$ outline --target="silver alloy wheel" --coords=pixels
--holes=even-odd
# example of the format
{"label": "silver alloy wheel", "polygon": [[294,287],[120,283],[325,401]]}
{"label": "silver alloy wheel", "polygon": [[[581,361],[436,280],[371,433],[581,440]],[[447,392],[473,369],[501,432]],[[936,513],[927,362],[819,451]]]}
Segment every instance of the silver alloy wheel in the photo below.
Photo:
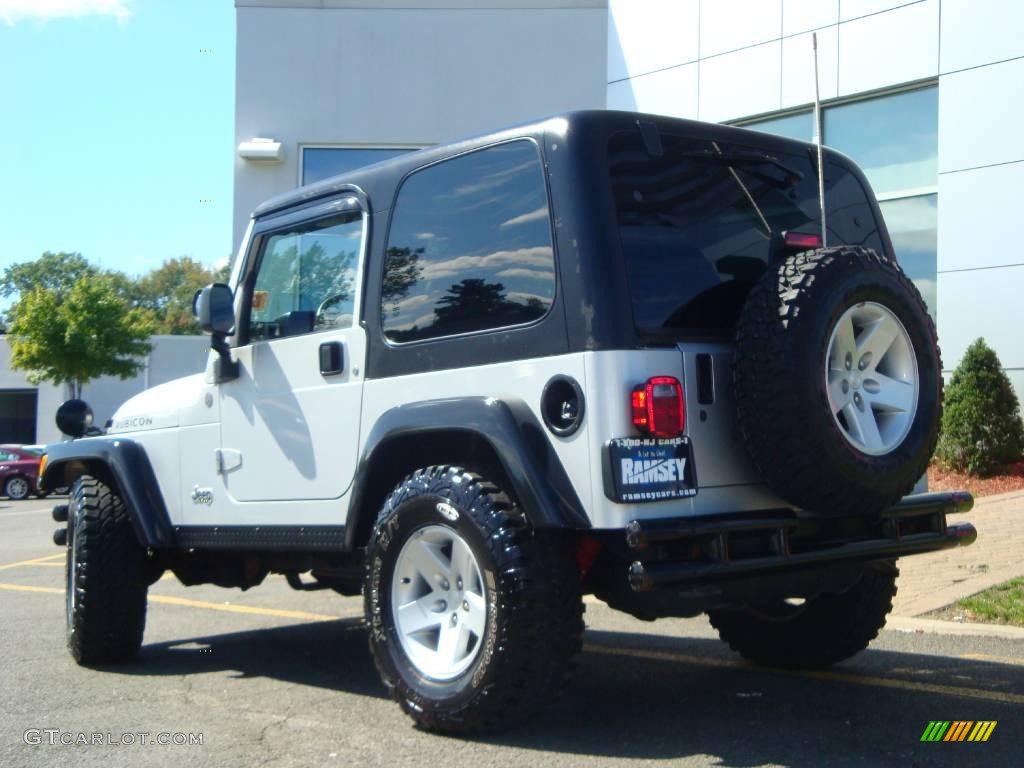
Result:
{"label": "silver alloy wheel", "polygon": [[916,354],[908,333],[896,315],[884,305],[873,302],[864,302],[847,308],[832,331],[826,358],[825,380],[830,408],[835,421],[846,440],[861,452],[875,456],[888,454],[900,445],[910,431],[917,410],[920,385]]}
{"label": "silver alloy wheel", "polygon": [[29,488],[28,483],[23,477],[12,477],[7,482],[5,489],[9,498],[13,500],[21,500],[25,498],[29,495]]}
{"label": "silver alloy wheel", "polygon": [[487,600],[480,569],[473,551],[458,533],[446,526],[432,525],[418,530],[406,541],[397,557],[391,585],[391,610],[402,648],[414,665],[424,676],[436,680],[451,680],[465,671],[474,661],[482,647],[487,620]]}

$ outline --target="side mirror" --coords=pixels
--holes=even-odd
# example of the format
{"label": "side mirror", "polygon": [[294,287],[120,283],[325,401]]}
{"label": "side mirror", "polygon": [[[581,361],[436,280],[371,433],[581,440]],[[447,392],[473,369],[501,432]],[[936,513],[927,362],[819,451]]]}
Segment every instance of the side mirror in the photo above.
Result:
{"label": "side mirror", "polygon": [[234,313],[234,298],[230,287],[222,283],[215,283],[205,287],[196,293],[193,302],[193,311],[203,331],[212,334],[229,335],[234,329],[235,322]]}
{"label": "side mirror", "polygon": [[211,347],[218,355],[215,373],[215,382],[220,383],[238,378],[239,374],[239,363],[232,359],[230,349],[225,338],[234,331],[235,323],[233,294],[228,284],[214,283],[196,292],[193,301],[193,311],[203,331],[211,334]]}

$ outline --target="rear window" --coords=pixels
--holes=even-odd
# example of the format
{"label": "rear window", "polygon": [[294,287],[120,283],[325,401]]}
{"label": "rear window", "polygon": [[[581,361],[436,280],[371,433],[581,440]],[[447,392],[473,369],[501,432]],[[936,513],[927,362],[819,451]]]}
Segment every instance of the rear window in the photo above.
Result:
{"label": "rear window", "polygon": [[[680,331],[729,332],[734,326],[747,293],[772,260],[784,255],[783,232],[820,233],[817,179],[811,153],[787,154],[716,141],[696,140],[662,133],[662,155],[652,156],[638,131],[614,135],[609,141],[609,171],[623,255],[625,259],[635,323],[640,332],[673,334]],[[826,196],[830,245],[857,244],[881,250],[879,233],[866,195],[858,180],[838,164],[826,163]]]}

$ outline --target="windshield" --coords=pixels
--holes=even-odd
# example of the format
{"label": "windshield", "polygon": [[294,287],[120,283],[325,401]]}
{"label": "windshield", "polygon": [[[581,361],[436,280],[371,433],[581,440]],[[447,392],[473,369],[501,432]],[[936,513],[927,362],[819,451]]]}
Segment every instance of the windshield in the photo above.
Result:
{"label": "windshield", "polygon": [[[662,155],[651,156],[639,130],[615,135],[609,141],[609,171],[636,326],[640,331],[661,334],[682,331],[731,332],[749,289],[771,262],[784,254],[784,232],[821,233],[816,170],[811,153],[787,154],[715,141],[695,140],[669,134],[661,134]],[[826,163],[826,198],[828,207],[829,244],[860,244],[881,250],[881,243],[868,199],[858,180],[840,165]]]}

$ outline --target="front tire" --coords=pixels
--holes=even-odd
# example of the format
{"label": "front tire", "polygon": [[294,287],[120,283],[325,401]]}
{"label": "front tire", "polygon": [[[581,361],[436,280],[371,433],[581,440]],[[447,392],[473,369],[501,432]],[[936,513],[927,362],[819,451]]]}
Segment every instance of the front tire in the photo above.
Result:
{"label": "front tire", "polygon": [[466,733],[506,724],[536,710],[563,687],[572,656],[580,651],[583,625],[578,573],[570,550],[546,532],[533,531],[505,493],[478,476],[456,467],[432,467],[416,471],[393,491],[380,514],[369,546],[365,606],[370,648],[383,682],[403,710],[420,726],[431,731]]}
{"label": "front tire", "polygon": [[723,641],[746,659],[761,665],[786,668],[817,668],[826,667],[848,658],[865,649],[885,624],[896,592],[895,582],[899,572],[894,560],[867,562],[859,582],[845,592],[822,594],[798,606],[784,602],[743,610],[717,610],[708,612],[709,619]]}
{"label": "front tire", "polygon": [[66,578],[67,645],[73,657],[80,665],[96,665],[119,662],[134,657],[140,649],[145,625],[150,569],[145,549],[138,543],[123,501],[112,488],[95,478],[85,476],[75,482],[71,490]]}

